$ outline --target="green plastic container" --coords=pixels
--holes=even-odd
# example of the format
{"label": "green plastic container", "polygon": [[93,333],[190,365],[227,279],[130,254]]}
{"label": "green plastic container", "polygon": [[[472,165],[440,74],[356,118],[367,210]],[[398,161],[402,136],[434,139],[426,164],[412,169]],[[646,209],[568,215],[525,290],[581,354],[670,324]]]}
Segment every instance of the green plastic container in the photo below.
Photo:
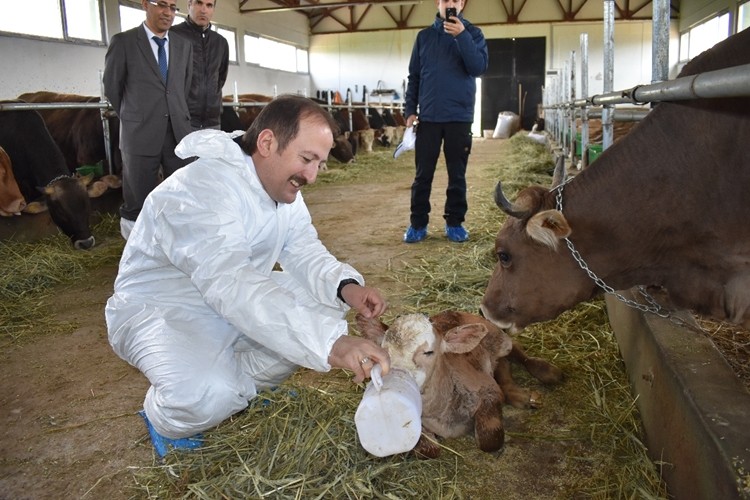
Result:
{"label": "green plastic container", "polygon": [[588,163],[590,164],[598,158],[602,153],[604,147],[600,144],[589,144],[588,149]]}
{"label": "green plastic container", "polygon": [[76,172],[83,177],[93,174],[95,178],[103,176],[103,165],[101,161],[96,164],[92,165],[83,165],[76,168]]}

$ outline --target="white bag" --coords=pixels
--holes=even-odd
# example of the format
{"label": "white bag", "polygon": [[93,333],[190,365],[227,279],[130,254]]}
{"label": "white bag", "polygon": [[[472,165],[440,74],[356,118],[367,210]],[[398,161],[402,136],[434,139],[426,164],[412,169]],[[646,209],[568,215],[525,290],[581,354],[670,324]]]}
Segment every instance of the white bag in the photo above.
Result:
{"label": "white bag", "polygon": [[403,138],[401,142],[397,147],[393,154],[393,159],[397,158],[404,152],[414,149],[416,140],[416,134],[413,126],[409,126],[404,132]]}

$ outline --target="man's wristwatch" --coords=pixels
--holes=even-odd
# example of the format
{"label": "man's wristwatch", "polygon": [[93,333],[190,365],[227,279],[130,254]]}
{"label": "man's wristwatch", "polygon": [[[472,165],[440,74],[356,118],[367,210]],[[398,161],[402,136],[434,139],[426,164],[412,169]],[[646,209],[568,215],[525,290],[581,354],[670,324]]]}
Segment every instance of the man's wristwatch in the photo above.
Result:
{"label": "man's wristwatch", "polygon": [[337,291],[337,296],[342,302],[347,303],[344,299],[341,294],[342,290],[346,285],[351,284],[355,284],[360,285],[360,284],[357,280],[352,278],[348,278],[341,281],[338,286]]}

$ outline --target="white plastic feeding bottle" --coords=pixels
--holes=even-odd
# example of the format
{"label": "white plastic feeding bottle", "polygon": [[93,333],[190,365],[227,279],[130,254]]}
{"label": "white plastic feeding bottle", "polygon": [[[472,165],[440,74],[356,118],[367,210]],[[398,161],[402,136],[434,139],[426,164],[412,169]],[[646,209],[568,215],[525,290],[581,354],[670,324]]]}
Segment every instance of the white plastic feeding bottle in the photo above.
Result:
{"label": "white plastic feeding bottle", "polygon": [[377,363],[371,370],[371,377],[355,415],[355,423],[360,442],[365,450],[375,456],[382,457],[410,451],[418,442],[421,432],[421,422],[422,402],[419,388],[413,377],[406,371],[393,367],[386,376],[382,376],[382,367]]}

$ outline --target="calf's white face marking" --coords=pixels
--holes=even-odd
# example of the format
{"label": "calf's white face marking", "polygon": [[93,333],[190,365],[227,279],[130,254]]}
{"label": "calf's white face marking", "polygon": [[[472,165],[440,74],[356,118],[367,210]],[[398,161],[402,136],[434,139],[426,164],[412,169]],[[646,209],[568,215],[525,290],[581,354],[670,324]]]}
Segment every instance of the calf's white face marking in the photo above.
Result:
{"label": "calf's white face marking", "polygon": [[424,386],[425,382],[437,356],[437,338],[433,330],[433,326],[428,317],[421,314],[410,314],[396,318],[386,332],[381,345],[389,351],[392,366],[406,370],[413,376],[420,388]]}

